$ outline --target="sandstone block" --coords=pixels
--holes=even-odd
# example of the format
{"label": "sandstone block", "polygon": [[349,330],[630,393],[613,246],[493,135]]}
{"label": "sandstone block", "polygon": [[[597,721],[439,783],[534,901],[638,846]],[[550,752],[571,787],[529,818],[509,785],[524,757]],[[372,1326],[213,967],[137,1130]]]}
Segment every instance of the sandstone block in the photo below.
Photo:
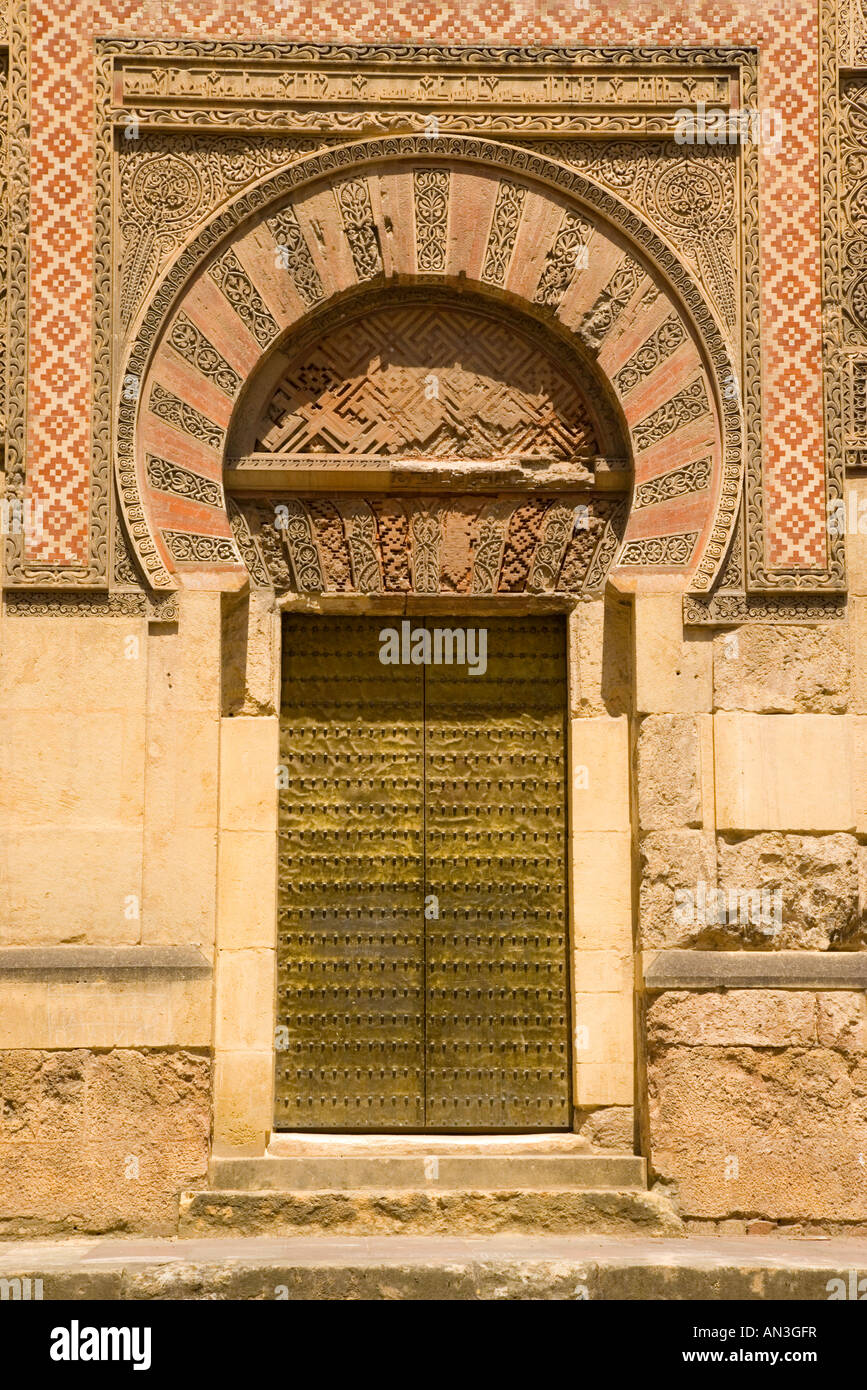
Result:
{"label": "sandstone block", "polygon": [[771,833],[740,837],[719,836],[717,846],[719,889],[741,898],[762,889],[779,890],[779,926],[739,922],[720,928],[713,938],[719,945],[762,944],[779,949],[807,949],[820,950],[856,944],[863,939],[859,915],[858,884],[858,845],[853,835],[789,835]]}
{"label": "sandstone block", "polygon": [[697,719],[691,715],[650,715],[641,720],[636,744],[636,774],[639,823],[643,830],[660,830],[702,826],[700,742]]}
{"label": "sandstone block", "polygon": [[867,1139],[867,1067],[860,1070],[857,1059],[824,1047],[758,1048],[754,1047],[654,1046],[649,1051],[649,1116],[652,1170],[664,1180],[676,1184],[679,1204],[685,1217],[720,1218],[743,1212],[762,1220],[867,1220],[867,1189],[859,1159]]}
{"label": "sandstone block", "polygon": [[278,721],[276,717],[238,716],[221,720],[220,769],[220,826],[226,830],[275,831],[277,822],[278,768],[279,759]]}
{"label": "sandstone block", "polygon": [[688,830],[652,831],[641,838],[639,872],[640,877],[639,906],[640,933],[643,949],[705,944],[706,928],[697,911],[692,917],[683,909],[689,893],[697,905],[703,888],[706,896],[715,889],[717,875],[715,838],[711,832]]}
{"label": "sandstone block", "polygon": [[273,1122],[274,1065],[273,1051],[257,1052],[221,1052],[217,1054],[215,1076],[214,1119],[214,1149],[216,1153],[229,1151],[256,1154],[264,1153]]}
{"label": "sandstone block", "polygon": [[848,717],[820,714],[773,715],[721,713],[714,716],[716,808],[717,826],[723,830],[754,830],[829,831],[854,830],[855,818],[851,766],[851,727]]}
{"label": "sandstone block", "polygon": [[592,1110],[580,1119],[576,1130],[597,1148],[633,1152],[634,1148],[634,1114],[632,1106],[606,1106]]}
{"label": "sandstone block", "polygon": [[669,593],[637,593],[635,599],[634,619],[635,669],[635,708],[638,713],[687,713],[711,711],[713,685],[711,634],[684,634],[682,615],[682,595],[674,591]]}
{"label": "sandstone block", "polygon": [[261,831],[224,831],[220,835],[218,890],[218,943],[221,949],[260,948],[273,948],[276,942],[277,900],[277,842],[275,834]]}
{"label": "sandstone block", "polygon": [[696,992],[688,991],[670,991],[651,999],[647,1008],[648,1045],[654,1048],[669,1046],[737,1046],[760,1047],[815,1046],[818,1040],[818,1010],[816,994],[807,991],[746,989],[742,990]]}
{"label": "sandstone block", "polygon": [[0,831],[0,944],[13,945],[84,942],[95,944],[134,944],[140,940],[142,884],[142,827],[47,827]]}
{"label": "sandstone block", "polygon": [[577,950],[592,949],[632,949],[632,846],[629,831],[575,831],[571,837],[571,898],[573,918],[573,942]]}
{"label": "sandstone block", "polygon": [[274,1013],[276,993],[275,966],[275,950],[245,949],[241,950],[219,950],[217,958],[215,1044],[218,1050],[241,1051],[262,1051],[272,1048],[274,1041]]}
{"label": "sandstone block", "polygon": [[574,831],[625,831],[630,827],[628,724],[626,717],[614,719],[603,716],[570,720],[569,730],[571,793],[571,824]]}
{"label": "sandstone block", "polygon": [[569,616],[568,627],[570,712],[577,716],[608,714],[615,717],[631,709],[631,655],[632,637],[630,604],[622,599],[612,597],[579,603]]}
{"label": "sandstone block", "polygon": [[847,709],[849,694],[849,644],[846,623],[834,622],[811,627],[804,625],[748,625],[736,631],[716,634],[713,645],[714,707],[721,710],[740,710],[767,713],[842,713]]}

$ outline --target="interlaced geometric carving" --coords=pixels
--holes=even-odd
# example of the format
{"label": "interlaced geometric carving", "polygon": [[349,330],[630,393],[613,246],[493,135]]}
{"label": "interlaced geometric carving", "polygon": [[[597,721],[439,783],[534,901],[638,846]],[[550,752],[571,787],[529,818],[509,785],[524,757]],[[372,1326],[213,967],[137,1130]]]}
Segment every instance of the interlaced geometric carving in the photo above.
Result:
{"label": "interlaced geometric carving", "polygon": [[475,458],[512,454],[565,458],[590,458],[600,452],[584,396],[563,367],[516,329],[477,313],[453,308],[416,306],[381,310],[335,328],[291,364],[263,414],[257,430],[256,452],[301,454],[346,453]]}

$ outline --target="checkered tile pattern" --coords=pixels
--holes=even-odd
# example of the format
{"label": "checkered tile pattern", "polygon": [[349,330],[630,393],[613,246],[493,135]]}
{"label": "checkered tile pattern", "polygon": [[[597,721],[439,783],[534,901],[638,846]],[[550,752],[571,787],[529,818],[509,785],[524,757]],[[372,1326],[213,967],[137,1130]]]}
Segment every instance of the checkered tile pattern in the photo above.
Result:
{"label": "checkered tile pattern", "polygon": [[94,4],[86,0],[32,0],[32,105],[29,473],[33,495],[45,504],[46,534],[30,558],[47,563],[84,563],[86,554],[92,235],[92,38],[97,34],[233,38],[263,37],[321,41],[419,41],[520,44],[750,44],[762,48],[762,104],[782,112],[787,123],[781,150],[762,154],[763,339],[766,375],[764,429],[770,565],[820,565],[824,556],[819,245],[818,48],[816,0],[524,0],[452,0],[438,4],[399,0],[156,0]]}

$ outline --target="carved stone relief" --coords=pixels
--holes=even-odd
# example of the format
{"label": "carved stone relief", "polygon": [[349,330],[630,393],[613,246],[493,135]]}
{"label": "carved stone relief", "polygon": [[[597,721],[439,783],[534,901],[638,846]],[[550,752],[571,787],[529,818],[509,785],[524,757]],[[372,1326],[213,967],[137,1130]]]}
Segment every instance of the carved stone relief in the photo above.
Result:
{"label": "carved stone relief", "polygon": [[378,498],[335,494],[326,498],[287,498],[235,499],[230,507],[234,536],[254,585],[285,593],[434,594],[598,594],[621,542],[626,516],[626,500],[588,496],[479,498],[455,496],[432,499]]}
{"label": "carved stone relief", "polygon": [[128,137],[131,127],[124,127],[117,133],[118,185],[118,228],[120,247],[118,310],[121,329],[126,330],[154,278],[193,229],[220,204],[269,171],[322,146],[323,141],[270,134],[217,134],[140,129],[133,139]]}
{"label": "carved stone relief", "polygon": [[421,304],[399,308],[384,308],[351,319],[327,333],[289,365],[255,430],[256,453],[385,455],[476,459],[513,454],[591,461],[600,450],[590,410],[579,386],[557,362],[511,324],[463,310]]}
{"label": "carved stone relief", "polygon": [[569,141],[540,143],[536,148],[579,169],[639,207],[683,255],[714,304],[731,340],[739,322],[737,244],[740,211],[737,172],[737,151],[732,147],[687,148],[672,141]]}

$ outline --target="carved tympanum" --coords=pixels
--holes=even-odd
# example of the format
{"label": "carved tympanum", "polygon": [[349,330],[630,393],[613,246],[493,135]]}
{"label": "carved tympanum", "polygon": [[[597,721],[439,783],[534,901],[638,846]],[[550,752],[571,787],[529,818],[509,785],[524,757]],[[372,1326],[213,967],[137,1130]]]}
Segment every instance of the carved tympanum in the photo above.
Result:
{"label": "carved tympanum", "polygon": [[291,362],[255,430],[257,453],[326,454],[353,452],[370,455],[482,458],[506,454],[591,459],[599,450],[590,412],[579,386],[557,361],[513,326],[478,313],[450,307],[408,306],[379,310],[335,328]]}

